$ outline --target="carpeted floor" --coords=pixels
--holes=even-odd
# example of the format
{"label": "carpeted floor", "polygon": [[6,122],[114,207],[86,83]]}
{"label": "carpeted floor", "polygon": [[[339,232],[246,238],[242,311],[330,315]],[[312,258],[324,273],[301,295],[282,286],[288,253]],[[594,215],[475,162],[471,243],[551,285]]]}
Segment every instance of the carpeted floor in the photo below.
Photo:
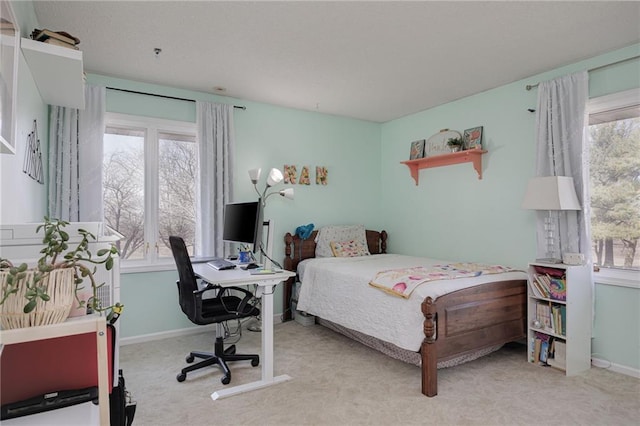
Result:
{"label": "carpeted floor", "polygon": [[[456,367],[439,371],[439,395],[428,399],[420,393],[420,372],[418,367],[394,360],[318,325],[303,327],[294,321],[275,326],[275,374],[289,374],[293,380],[278,385],[216,401],[210,398],[211,393],[223,387],[219,370],[214,367],[191,373],[183,383],[177,382],[176,376],[185,364],[185,357],[190,350],[211,350],[214,337],[208,333],[122,346],[120,358],[127,385],[138,405],[134,425],[401,425],[426,424],[449,425],[635,425],[640,417],[640,380],[597,368],[575,377],[566,377],[558,371],[527,363],[524,345],[511,345],[481,359]],[[232,386],[260,379],[260,367],[252,368],[249,362],[232,364]],[[260,353],[260,333],[245,331],[238,345],[238,353]]]}

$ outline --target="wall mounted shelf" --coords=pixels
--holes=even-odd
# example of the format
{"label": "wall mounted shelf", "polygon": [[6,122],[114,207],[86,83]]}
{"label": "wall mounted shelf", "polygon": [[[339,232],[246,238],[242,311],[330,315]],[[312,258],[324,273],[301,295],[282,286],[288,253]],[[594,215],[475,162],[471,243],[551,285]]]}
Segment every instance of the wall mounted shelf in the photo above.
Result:
{"label": "wall mounted shelf", "polygon": [[85,104],[84,93],[83,55],[81,51],[45,43],[22,37],[21,48],[39,92],[44,102],[51,105],[83,109]]}
{"label": "wall mounted shelf", "polygon": [[419,170],[426,168],[430,168],[450,165],[471,162],[478,175],[478,179],[482,179],[482,155],[488,152],[486,150],[476,149],[462,151],[448,154],[444,154],[412,160],[404,161],[400,164],[405,164],[410,170],[411,176],[415,181],[417,186],[419,182]]}

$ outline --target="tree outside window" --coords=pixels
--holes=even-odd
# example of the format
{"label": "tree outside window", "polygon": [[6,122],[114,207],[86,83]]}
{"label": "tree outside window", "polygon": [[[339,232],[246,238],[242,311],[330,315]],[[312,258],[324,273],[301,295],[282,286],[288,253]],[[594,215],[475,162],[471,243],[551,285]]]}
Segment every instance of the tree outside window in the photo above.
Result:
{"label": "tree outside window", "polygon": [[118,115],[117,119],[108,119],[104,139],[103,166],[103,188],[105,223],[125,237],[116,243],[123,261],[134,261],[145,263],[155,263],[159,260],[172,257],[168,240],[170,235],[182,236],[192,256],[194,254],[196,213],[197,146],[193,122],[177,127],[170,122]]}
{"label": "tree outside window", "polygon": [[609,119],[617,115],[610,113],[608,120],[596,120],[592,117],[591,122],[600,122],[589,126],[590,148],[591,231],[594,263],[602,267],[640,270],[640,251],[637,246],[640,235],[640,120],[637,107],[627,111],[625,115],[635,117],[620,119]]}

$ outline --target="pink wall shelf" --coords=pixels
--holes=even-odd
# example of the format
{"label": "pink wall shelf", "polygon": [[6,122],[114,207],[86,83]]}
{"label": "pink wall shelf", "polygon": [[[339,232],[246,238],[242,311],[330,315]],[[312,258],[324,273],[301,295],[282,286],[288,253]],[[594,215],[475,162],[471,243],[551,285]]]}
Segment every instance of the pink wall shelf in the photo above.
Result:
{"label": "pink wall shelf", "polygon": [[426,168],[430,168],[450,165],[471,162],[478,175],[478,179],[482,179],[482,155],[488,152],[486,150],[476,149],[472,149],[453,153],[437,155],[429,157],[401,162],[409,167],[411,176],[415,181],[417,186],[419,182],[419,170]]}

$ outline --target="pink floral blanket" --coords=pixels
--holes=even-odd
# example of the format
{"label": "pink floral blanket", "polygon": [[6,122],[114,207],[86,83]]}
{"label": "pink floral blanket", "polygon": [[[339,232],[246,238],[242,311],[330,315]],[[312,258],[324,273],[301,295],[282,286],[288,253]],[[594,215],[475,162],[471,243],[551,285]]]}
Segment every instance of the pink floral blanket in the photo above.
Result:
{"label": "pink floral blanket", "polygon": [[378,272],[369,284],[392,295],[405,298],[409,298],[412,292],[420,285],[429,281],[472,277],[489,274],[494,274],[515,271],[511,268],[498,265],[489,265],[477,263],[452,263],[450,264],[436,265],[429,267],[422,266],[409,268],[395,269]]}

